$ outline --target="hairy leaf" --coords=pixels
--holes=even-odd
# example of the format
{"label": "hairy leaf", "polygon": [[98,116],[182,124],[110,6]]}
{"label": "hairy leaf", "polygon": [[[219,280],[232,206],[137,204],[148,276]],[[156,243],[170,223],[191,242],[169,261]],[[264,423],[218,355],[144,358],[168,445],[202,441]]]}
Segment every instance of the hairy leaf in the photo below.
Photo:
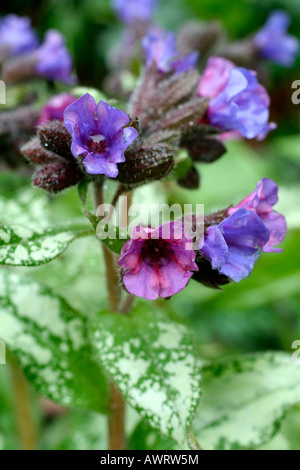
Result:
{"label": "hairy leaf", "polygon": [[203,402],[197,412],[194,424],[195,435],[199,440],[204,449],[236,449],[255,448],[270,440],[280,428],[283,418],[290,407],[300,401],[300,365],[292,362],[291,355],[279,352],[258,354],[209,366],[203,370]]}
{"label": "hairy leaf", "polygon": [[32,384],[40,393],[65,406],[85,407],[101,412],[105,412],[107,408],[107,385],[105,377],[99,367],[91,358],[91,353],[87,338],[87,319],[72,308],[60,297],[28,276],[20,275],[2,268],[0,272],[0,338],[17,357],[27,377]]}
{"label": "hairy leaf", "polygon": [[79,237],[91,235],[92,231],[82,227],[76,227],[68,226],[57,228],[50,228],[37,231],[21,226],[15,226],[9,227],[4,225],[0,225],[0,264],[8,266],[36,266],[47,263],[51,261],[64,252],[72,241]]}
{"label": "hairy leaf", "polygon": [[181,444],[185,443],[188,437],[193,417],[200,398],[201,391],[200,384],[201,378],[199,362],[195,354],[193,341],[187,329],[182,325],[173,322],[156,308],[149,308],[148,304],[142,303],[134,309],[133,315],[121,315],[104,311],[97,314],[93,319],[91,325],[91,340],[94,347],[95,356],[111,375],[130,405],[137,409],[141,414],[149,420],[150,424],[166,436],[172,438]]}

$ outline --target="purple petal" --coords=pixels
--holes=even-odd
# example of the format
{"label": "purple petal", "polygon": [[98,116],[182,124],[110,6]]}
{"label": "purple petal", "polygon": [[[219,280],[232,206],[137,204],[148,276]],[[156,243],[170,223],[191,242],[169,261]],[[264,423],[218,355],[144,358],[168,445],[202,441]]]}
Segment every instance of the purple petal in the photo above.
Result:
{"label": "purple petal", "polygon": [[96,108],[97,119],[96,122],[96,129],[98,134],[102,134],[108,138],[112,138],[121,128],[128,124],[130,120],[127,114],[120,110],[110,105],[102,100],[100,100]]}
{"label": "purple petal", "polygon": [[72,75],[73,62],[70,54],[65,45],[64,37],[56,30],[50,30],[46,33],[44,42],[35,53],[36,61],[36,72],[43,77],[52,80],[58,80],[67,84],[74,84],[75,81]]}
{"label": "purple petal", "polygon": [[197,52],[191,52],[171,63],[170,68],[176,70],[174,71],[178,74],[195,69],[196,66],[199,58],[199,53]]}
{"label": "purple petal", "polygon": [[64,122],[66,127],[72,138],[72,142],[71,151],[74,156],[78,156],[87,152],[88,150],[87,144],[89,140],[89,135],[96,135],[96,123],[94,117],[96,110],[96,103],[93,97],[87,93],[65,109],[64,114]]}
{"label": "purple petal", "polygon": [[250,275],[253,269],[255,263],[261,252],[261,248],[269,241],[270,234],[267,228],[256,214],[245,209],[240,209],[217,226],[213,226],[208,229],[201,251],[205,257],[211,261],[213,269],[217,269],[220,273],[225,275],[237,283]]}
{"label": "purple petal", "polygon": [[[119,171],[116,162],[108,159],[106,154],[100,155],[101,154],[89,153],[82,162],[88,174],[103,174],[108,177],[113,178],[117,177]],[[125,157],[124,156],[122,160],[120,161],[125,161]]]}
{"label": "purple petal", "polygon": [[230,215],[235,213],[238,209],[243,208],[256,213],[260,218],[268,229],[270,233],[270,237],[267,243],[263,248],[263,251],[270,252],[272,251],[277,252],[283,251],[279,248],[274,248],[274,246],[282,242],[286,234],[287,228],[285,217],[272,210],[274,205],[278,202],[278,187],[274,181],[268,178],[264,178],[258,182],[257,186],[254,192],[253,192],[245,198],[237,205],[228,209],[227,214]]}
{"label": "purple petal", "polygon": [[220,57],[212,56],[208,61],[203,75],[199,83],[198,90],[198,94],[201,96],[214,98],[217,95],[223,90],[227,83],[229,78],[229,72],[236,66],[232,62]]}
{"label": "purple petal", "polygon": [[31,25],[30,19],[27,17],[20,17],[13,14],[9,14],[3,18],[0,22],[0,47],[8,48],[10,55],[14,56],[23,54],[32,51],[38,47],[39,42],[36,34]]}
{"label": "purple petal", "polygon": [[253,41],[259,52],[260,56],[287,67],[292,66],[299,51],[299,42],[297,38],[286,33],[291,21],[290,16],[284,12],[280,11],[274,11],[269,17],[265,25],[254,37]]}
{"label": "purple petal", "polygon": [[153,15],[157,0],[113,0],[113,6],[117,14],[124,23],[129,24],[133,24],[137,22],[145,23],[149,21]]}
{"label": "purple petal", "polygon": [[213,269],[220,269],[226,262],[228,258],[228,247],[226,242],[222,234],[217,226],[210,226],[207,230],[205,241],[201,249],[204,256],[211,261]]}
{"label": "purple petal", "polygon": [[251,139],[257,136],[261,136],[265,132],[268,125],[269,113],[269,97],[266,91],[258,82],[256,77],[253,72],[242,68],[235,68],[230,71],[229,79],[223,91],[210,101],[208,112],[208,117],[211,124],[227,131],[236,130],[240,132],[246,138]]}

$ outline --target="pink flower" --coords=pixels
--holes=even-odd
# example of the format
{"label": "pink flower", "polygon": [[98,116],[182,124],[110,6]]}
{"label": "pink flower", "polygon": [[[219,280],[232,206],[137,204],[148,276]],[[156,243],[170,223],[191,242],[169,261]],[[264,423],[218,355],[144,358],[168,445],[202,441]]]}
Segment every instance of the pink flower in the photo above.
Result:
{"label": "pink flower", "polygon": [[58,120],[62,122],[64,119],[64,111],[66,107],[73,103],[77,98],[72,95],[68,93],[61,93],[61,94],[53,96],[42,109],[39,119],[36,124],[38,126],[52,120]]}
{"label": "pink flower", "polygon": [[195,261],[195,252],[186,245],[191,243],[191,238],[184,234],[184,229],[181,222],[169,222],[155,229],[147,227],[135,227],[132,232],[131,237],[124,245],[118,263],[122,270],[123,282],[128,292],[137,296],[150,300],[155,300],[160,296],[164,298],[170,297],[183,289],[187,284],[194,271],[199,271]]}

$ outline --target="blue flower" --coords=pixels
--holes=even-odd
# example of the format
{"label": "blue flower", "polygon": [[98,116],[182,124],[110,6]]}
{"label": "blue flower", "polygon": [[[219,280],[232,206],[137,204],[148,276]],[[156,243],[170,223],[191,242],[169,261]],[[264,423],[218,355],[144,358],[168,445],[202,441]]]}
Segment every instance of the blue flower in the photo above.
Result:
{"label": "blue flower", "polygon": [[258,50],[260,56],[287,67],[292,66],[295,60],[295,58],[299,50],[299,42],[297,38],[288,34],[287,31],[291,21],[289,15],[282,11],[276,11],[272,12],[263,28],[254,36],[254,43]]}
{"label": "blue flower", "polygon": [[87,93],[66,108],[64,112],[64,122],[66,127],[72,138],[71,152],[75,157],[80,156],[84,156],[83,163],[88,174],[103,174],[114,179],[118,174],[118,169],[117,164],[125,161],[125,157],[124,153],[128,146],[137,138],[138,134],[137,129],[130,127],[123,127],[128,124],[130,120],[127,114],[120,110],[111,106],[102,100],[97,104],[92,96]]}
{"label": "blue flower", "polygon": [[277,126],[273,123],[269,123],[269,111],[270,99],[268,94],[264,87],[260,85],[254,72],[240,67],[236,67],[229,71],[229,77],[226,84],[220,93],[210,100],[208,111],[208,118],[211,124],[223,130],[228,131],[237,130],[246,138],[251,139],[257,137],[260,141],[266,136],[268,132]]}
{"label": "blue flower", "polygon": [[275,248],[275,246],[282,242],[285,237],[287,230],[287,224],[284,216],[273,210],[273,206],[277,204],[278,200],[278,187],[274,181],[268,178],[264,178],[259,181],[255,190],[238,204],[235,206],[231,207],[227,210],[227,214],[230,215],[234,213],[241,208],[244,208],[257,214],[268,229],[270,233],[270,237],[267,244],[263,248],[263,252],[275,252],[280,253],[283,248]]}
{"label": "blue flower", "polygon": [[67,84],[74,84],[74,78],[72,75],[73,64],[71,56],[65,45],[65,41],[63,35],[56,30],[49,30],[46,34],[44,42],[34,53],[33,58],[35,62],[35,72],[39,75],[50,80],[57,80]]}
{"label": "blue flower", "polygon": [[7,55],[16,56],[29,52],[37,48],[39,43],[37,36],[31,25],[29,17],[21,17],[11,14],[4,17],[0,22],[0,48],[3,53],[7,50]]}
{"label": "blue flower", "polygon": [[181,56],[177,48],[177,44],[176,35],[172,32],[166,32],[158,28],[151,28],[142,40],[142,44],[146,57],[146,67],[148,68],[155,64],[159,72],[164,73],[168,73],[172,71],[176,73],[182,73],[186,71],[194,69],[197,63],[199,55],[197,52],[194,52]]}
{"label": "blue flower", "polygon": [[257,214],[244,209],[240,209],[217,225],[211,226],[206,230],[203,246],[199,248],[203,256],[211,262],[213,269],[218,271],[236,282],[246,278],[251,274],[255,263],[260,255],[263,247],[268,241],[270,237],[270,233]]}
{"label": "blue flower", "polygon": [[127,24],[133,24],[137,22],[146,23],[150,21],[157,3],[157,0],[113,0],[113,6],[117,14],[122,21]]}

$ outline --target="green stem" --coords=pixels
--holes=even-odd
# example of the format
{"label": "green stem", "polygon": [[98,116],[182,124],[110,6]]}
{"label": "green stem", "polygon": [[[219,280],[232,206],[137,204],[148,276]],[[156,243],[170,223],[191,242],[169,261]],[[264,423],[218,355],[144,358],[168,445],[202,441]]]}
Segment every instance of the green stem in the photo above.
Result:
{"label": "green stem", "polygon": [[16,418],[19,438],[20,446],[21,450],[37,450],[37,443],[36,428],[32,414],[30,399],[30,392],[28,383],[20,367],[14,358],[10,358],[11,374],[13,384],[13,388],[15,407]]}

